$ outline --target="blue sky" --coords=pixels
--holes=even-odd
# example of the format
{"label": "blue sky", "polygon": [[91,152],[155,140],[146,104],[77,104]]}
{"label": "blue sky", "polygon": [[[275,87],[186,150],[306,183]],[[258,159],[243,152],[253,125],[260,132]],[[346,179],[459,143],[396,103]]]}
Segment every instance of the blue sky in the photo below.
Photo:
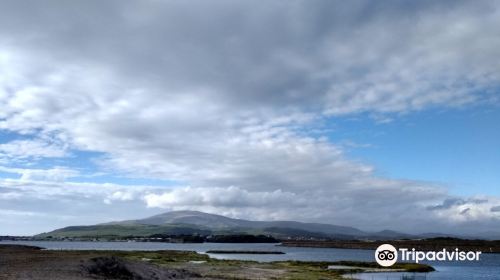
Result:
{"label": "blue sky", "polygon": [[500,179],[498,175],[500,168],[500,126],[498,122],[500,118],[500,112],[497,106],[475,106],[453,110],[427,110],[406,115],[391,116],[391,122],[377,124],[368,115],[357,118],[337,119],[333,118],[329,121],[335,129],[329,136],[333,141],[351,141],[362,146],[348,148],[348,153],[354,157],[364,161],[368,161],[376,166],[379,174],[386,176],[439,182],[447,185],[452,193],[459,195],[475,195],[483,193],[494,195],[499,195],[500,189]]}
{"label": "blue sky", "polygon": [[297,220],[353,226],[366,230],[397,230],[411,233],[434,231],[437,226],[445,232],[474,234],[497,229],[500,219],[499,167],[500,153],[499,105],[500,7],[497,1],[420,1],[409,4],[405,1],[272,1],[256,6],[254,1],[105,1],[92,0],[67,2],[23,0],[4,4],[0,12],[0,222],[5,234],[33,234],[65,226],[139,218],[171,210],[196,210],[252,220]]}

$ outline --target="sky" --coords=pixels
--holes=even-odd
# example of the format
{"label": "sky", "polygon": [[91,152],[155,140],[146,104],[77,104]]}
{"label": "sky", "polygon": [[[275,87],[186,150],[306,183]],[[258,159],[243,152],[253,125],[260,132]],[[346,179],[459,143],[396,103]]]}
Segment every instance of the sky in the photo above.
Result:
{"label": "sky", "polygon": [[138,218],[173,210],[195,210],[253,220],[292,220],[352,226],[371,231],[390,229],[409,233],[440,232],[467,234],[500,231],[500,50],[500,3],[496,1],[265,1],[209,1],[109,0],[53,1],[19,0],[0,3],[0,234],[29,235],[72,225],[83,225]]}

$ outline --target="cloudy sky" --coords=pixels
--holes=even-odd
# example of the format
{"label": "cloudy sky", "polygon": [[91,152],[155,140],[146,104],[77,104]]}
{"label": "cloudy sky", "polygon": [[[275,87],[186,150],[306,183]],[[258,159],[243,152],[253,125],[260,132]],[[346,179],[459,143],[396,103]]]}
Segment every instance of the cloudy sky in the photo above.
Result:
{"label": "cloudy sky", "polygon": [[413,233],[432,231],[467,233],[500,230],[500,3],[496,1],[216,1],[105,0],[57,1],[17,0],[0,2],[0,234],[33,234],[65,226],[144,217],[171,210],[191,209],[255,220],[291,219],[354,226],[366,230],[392,229]]}

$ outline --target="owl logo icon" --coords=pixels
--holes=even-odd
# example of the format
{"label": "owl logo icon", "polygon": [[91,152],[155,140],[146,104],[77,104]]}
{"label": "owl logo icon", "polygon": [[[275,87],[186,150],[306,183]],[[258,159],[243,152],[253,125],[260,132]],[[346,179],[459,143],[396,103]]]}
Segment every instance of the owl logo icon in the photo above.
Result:
{"label": "owl logo icon", "polygon": [[396,248],[393,246],[389,244],[382,244],[376,249],[375,254],[375,258],[377,263],[381,266],[385,267],[389,267],[393,265],[397,262],[398,257],[398,253]]}

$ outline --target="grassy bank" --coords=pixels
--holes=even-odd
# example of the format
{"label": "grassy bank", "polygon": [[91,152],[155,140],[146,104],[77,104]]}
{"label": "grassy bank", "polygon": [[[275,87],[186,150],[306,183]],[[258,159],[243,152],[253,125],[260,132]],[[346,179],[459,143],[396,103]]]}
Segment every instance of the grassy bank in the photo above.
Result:
{"label": "grassy bank", "polygon": [[[367,271],[375,271],[382,268],[373,262],[353,262],[349,261],[333,262],[318,262],[284,261],[262,263],[251,261],[229,260],[220,260],[210,258],[206,255],[193,252],[167,251],[158,251],[156,252],[117,252],[123,257],[136,260],[146,260],[161,266],[178,269],[186,269],[208,278],[227,279],[298,279],[296,280],[342,279],[342,274]],[[422,272],[430,272],[435,270],[432,267],[420,264],[397,264],[390,268],[395,271]],[[328,269],[329,266],[335,266],[352,267],[341,269]]]}

